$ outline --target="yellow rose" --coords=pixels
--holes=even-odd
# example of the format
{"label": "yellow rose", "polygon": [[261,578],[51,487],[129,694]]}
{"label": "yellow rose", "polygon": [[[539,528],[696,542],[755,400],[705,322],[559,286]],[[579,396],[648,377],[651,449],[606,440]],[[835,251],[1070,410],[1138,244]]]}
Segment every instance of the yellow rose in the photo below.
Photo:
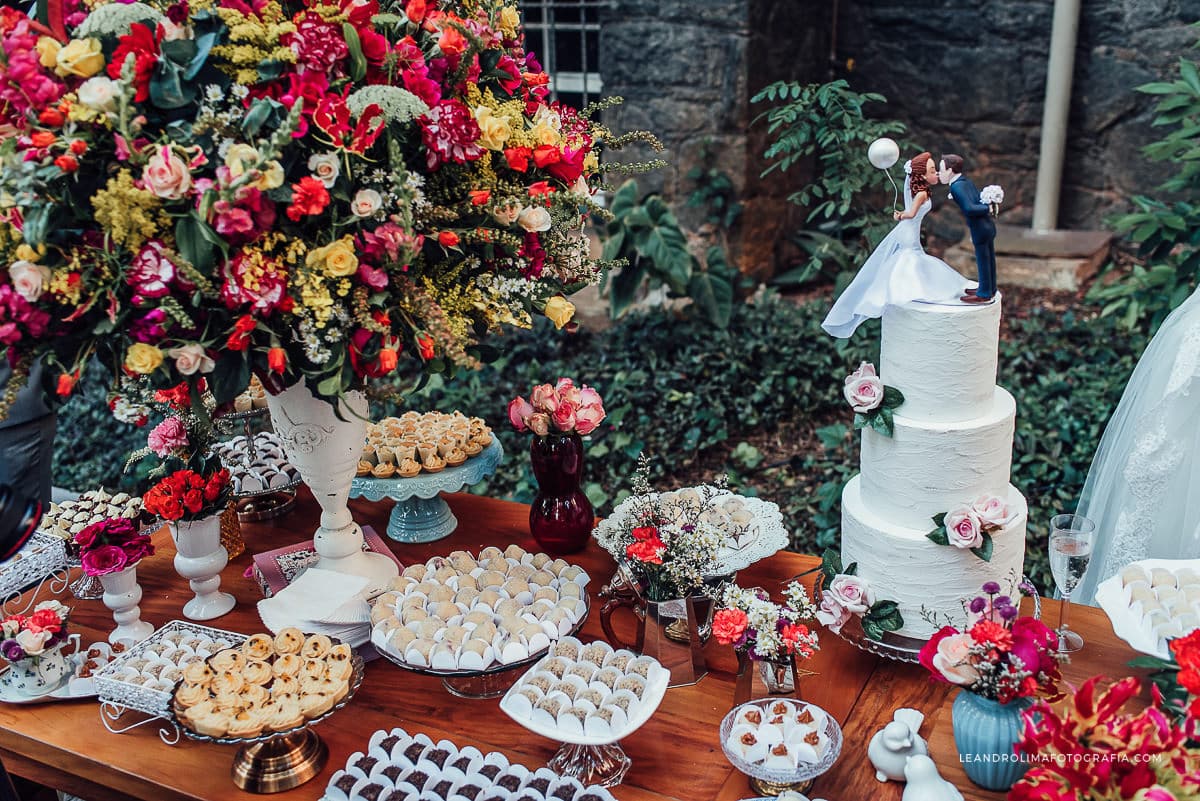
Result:
{"label": "yellow rose", "polygon": [[35,249],[27,244],[23,243],[16,248],[15,254],[17,260],[22,260],[36,263],[44,252],[44,245],[39,249]]}
{"label": "yellow rose", "polygon": [[266,166],[255,183],[256,188],[266,191],[280,187],[284,183],[285,175],[282,166],[278,161],[272,160]]}
{"label": "yellow rose", "polygon": [[253,146],[242,143],[235,143],[229,147],[225,157],[225,166],[229,169],[230,177],[235,179],[241,176],[250,168],[256,165],[260,158],[258,151]]}
{"label": "yellow rose", "polygon": [[509,6],[504,6],[501,10],[499,16],[499,28],[507,35],[511,36],[515,35],[516,29],[520,24],[520,16],[516,8]]}
{"label": "yellow rose", "polygon": [[323,266],[325,273],[333,277],[347,277],[356,273],[359,263],[352,246],[352,241],[349,236],[328,245],[310,251],[306,257],[306,264],[311,268]]}
{"label": "yellow rose", "polygon": [[161,350],[155,346],[144,343],[134,343],[127,352],[124,365],[131,372],[144,375],[152,373],[163,363],[164,356]]}
{"label": "yellow rose", "polygon": [[89,38],[73,40],[57,51],[55,59],[55,73],[60,76],[74,76],[88,78],[98,73],[105,66],[105,62],[100,40]]}
{"label": "yellow rose", "polygon": [[557,295],[550,298],[546,303],[544,312],[546,317],[550,319],[557,329],[561,329],[571,321],[575,312],[576,308],[571,302],[561,295]]}
{"label": "yellow rose", "polygon": [[511,134],[511,126],[505,117],[497,116],[491,108],[486,106],[480,106],[474,110],[474,115],[481,132],[478,143],[486,149],[498,151],[503,150],[505,143]]}
{"label": "yellow rose", "polygon": [[560,134],[557,129],[547,122],[535,124],[532,130],[532,134],[539,145],[555,145],[559,144]]}
{"label": "yellow rose", "polygon": [[37,41],[35,48],[39,55],[40,65],[48,69],[57,67],[57,55],[62,46],[59,42],[50,37],[42,36]]}

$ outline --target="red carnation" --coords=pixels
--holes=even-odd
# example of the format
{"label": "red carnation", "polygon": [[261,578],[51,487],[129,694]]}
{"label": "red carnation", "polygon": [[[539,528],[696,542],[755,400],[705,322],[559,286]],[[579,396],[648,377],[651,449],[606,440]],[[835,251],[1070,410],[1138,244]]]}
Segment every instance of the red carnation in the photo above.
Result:
{"label": "red carnation", "polygon": [[136,23],[131,26],[129,34],[120,37],[107,68],[108,76],[113,79],[119,79],[128,56],[134,55],[134,73],[133,82],[136,89],[135,102],[142,103],[148,101],[150,81],[159,59],[159,45],[155,32],[142,23]]}
{"label": "red carnation", "polygon": [[291,205],[287,208],[286,213],[289,219],[298,222],[303,216],[314,216],[323,212],[330,202],[330,197],[326,188],[318,179],[311,176],[305,176],[297,183],[292,185],[293,197]]}

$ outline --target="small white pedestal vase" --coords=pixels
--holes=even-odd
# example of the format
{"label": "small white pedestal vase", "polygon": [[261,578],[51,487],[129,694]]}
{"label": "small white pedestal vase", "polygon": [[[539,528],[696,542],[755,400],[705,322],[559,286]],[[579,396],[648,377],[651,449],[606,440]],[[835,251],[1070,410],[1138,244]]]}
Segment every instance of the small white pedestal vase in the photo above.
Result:
{"label": "small white pedestal vase", "polygon": [[220,540],[220,512],[195,521],[180,520],[168,523],[177,552],[174,561],[174,566],[178,574],[188,580],[195,596],[183,606],[183,613],[186,618],[197,621],[207,621],[221,616],[231,611],[237,602],[233,595],[218,591],[221,582],[220,573],[228,563],[228,554]]}
{"label": "small white pedestal vase", "polygon": [[288,459],[298,470],[322,509],[320,524],[313,538],[320,568],[368,578],[367,596],[382,592],[390,579],[399,575],[398,566],[385,555],[363,551],[363,530],[353,520],[347,505],[351,487],[364,444],[369,403],[361,392],[354,391],[347,394],[339,405],[340,418],[331,404],[313,395],[302,380],[277,395],[268,395],[267,400],[275,433],[282,439]]}
{"label": "small white pedestal vase", "polygon": [[155,628],[149,623],[141,620],[139,604],[142,597],[142,590],[137,582],[137,563],[120,571],[99,576],[104,591],[102,600],[106,607],[113,611],[113,617],[118,626],[108,635],[108,641],[113,644],[122,641],[132,644],[139,642],[152,634]]}

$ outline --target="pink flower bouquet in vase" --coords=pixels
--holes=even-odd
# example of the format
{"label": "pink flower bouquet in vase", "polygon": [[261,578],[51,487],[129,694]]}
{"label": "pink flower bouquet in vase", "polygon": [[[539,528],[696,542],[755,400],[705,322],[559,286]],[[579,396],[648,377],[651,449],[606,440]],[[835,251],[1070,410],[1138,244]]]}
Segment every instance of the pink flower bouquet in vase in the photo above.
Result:
{"label": "pink flower bouquet in vase", "polygon": [[141,589],[137,582],[136,566],[143,558],[154,554],[155,549],[150,537],[139,532],[134,521],[122,518],[110,518],[88,526],[75,535],[74,542],[79,549],[82,568],[87,575],[98,577],[104,589],[103,602],[113,613],[117,626],[110,634],[108,640],[112,643],[123,641],[134,643],[141,641],[153,633],[154,627],[140,618]]}
{"label": "pink flower bouquet in vase", "polygon": [[582,487],[584,460],[583,437],[593,432],[605,416],[602,400],[597,391],[585,385],[577,387],[570,378],[561,378],[556,385],[544,384],[533,388],[529,400],[519,396],[509,403],[509,420],[517,431],[534,433],[530,447],[531,463],[539,488],[530,513],[531,534],[541,547],[551,554],[575,553],[585,546],[594,523],[594,510]]}
{"label": "pink flower bouquet in vase", "polygon": [[968,605],[972,620],[962,630],[948,625],[937,631],[920,652],[920,663],[929,670],[933,679],[963,687],[953,703],[953,731],[965,772],[974,783],[989,790],[1009,790],[1031,765],[1017,758],[1014,750],[1023,730],[1022,714],[1039,696],[1052,701],[1061,698],[1059,664],[1067,658],[1058,651],[1058,635],[1034,616],[1019,616],[1015,600],[1001,594],[998,582],[984,583],[983,593]]}

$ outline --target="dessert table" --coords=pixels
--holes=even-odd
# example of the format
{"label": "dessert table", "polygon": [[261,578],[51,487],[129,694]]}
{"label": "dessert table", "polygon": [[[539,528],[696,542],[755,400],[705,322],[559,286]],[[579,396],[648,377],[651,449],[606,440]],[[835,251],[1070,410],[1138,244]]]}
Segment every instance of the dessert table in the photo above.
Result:
{"label": "dessert table", "polygon": [[[10,772],[93,801],[254,798],[234,787],[229,774],[235,748],[184,741],[173,747],[160,742],[155,725],[111,735],[102,724],[95,699],[24,706],[0,705],[0,757]],[[900,705],[918,708],[928,716],[922,731],[942,772],[970,799],[1002,799],[1002,794],[981,791],[965,779],[951,735],[951,690],[929,682],[923,669],[879,659],[822,630],[821,652],[802,666],[817,673],[801,680],[801,696],[831,712],[844,726],[846,747],[831,771],[818,779],[812,794],[835,801],[900,801],[903,784],[877,784],[865,755],[866,743]],[[365,750],[372,732],[397,726],[488,751],[497,750],[532,769],[546,764],[559,745],[529,733],[499,711],[498,700],[468,701],[448,695],[437,678],[409,673],[381,659],[367,665],[365,682],[351,704],[317,727],[330,750],[327,766],[313,781],[277,796],[282,799],[320,799],[330,776],[354,751]],[[634,763],[624,783],[611,789],[619,801],[736,801],[754,796],[746,779],[724,759],[718,739],[719,722],[732,705],[736,664],[732,651],[713,642],[706,649],[711,672],[699,685],[670,690],[656,715],[622,745]],[[404,565],[456,550],[514,543],[536,551],[528,526],[528,506],[464,494],[447,497],[460,526],[450,538],[420,546],[388,542]],[[237,596],[238,607],[208,625],[245,632],[262,631],[254,605],[262,596],[254,580],[242,577],[254,554],[304,540],[314,528],[319,509],[306,488],[301,488],[294,512],[270,522],[242,525],[248,552],[229,563],[221,587]],[[1098,673],[1123,677],[1134,652],[1116,637],[1101,610],[1083,607],[1072,611],[1072,624],[1088,645],[1064,671],[1072,684]],[[172,568],[173,546],[165,527],[153,536],[159,551],[139,566],[143,618],[158,626],[179,617],[190,592]],[[585,640],[602,638],[597,593],[613,574],[613,561],[594,544],[567,559],[590,573],[593,609],[579,637]],[[770,587],[818,565],[816,557],[782,553],[739,574],[741,585]],[[72,629],[83,634],[85,644],[105,639],[112,615],[100,602],[64,600],[73,604]],[[385,532],[392,503],[350,502],[356,520]],[[1057,621],[1058,603],[1042,601],[1048,620]]]}

